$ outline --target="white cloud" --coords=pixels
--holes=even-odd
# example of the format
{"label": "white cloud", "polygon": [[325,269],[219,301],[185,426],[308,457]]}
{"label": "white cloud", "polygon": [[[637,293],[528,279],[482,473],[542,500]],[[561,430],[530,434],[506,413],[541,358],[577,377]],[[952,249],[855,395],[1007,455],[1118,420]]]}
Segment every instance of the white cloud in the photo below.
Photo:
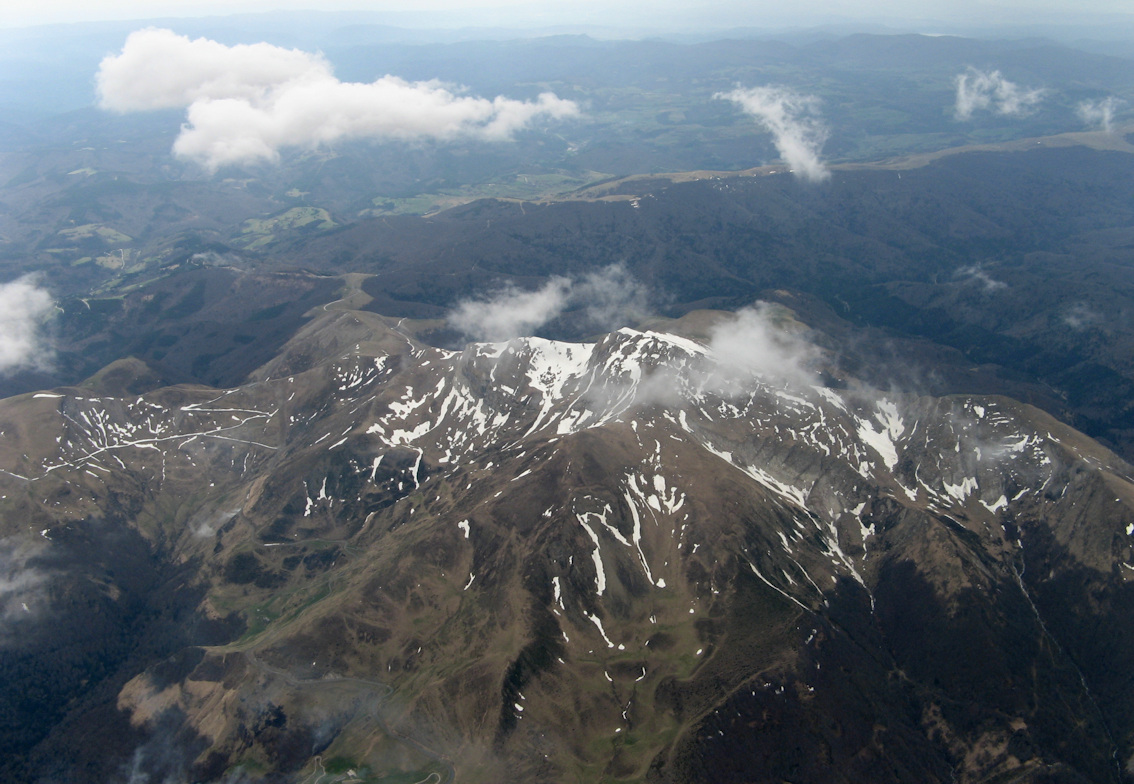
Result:
{"label": "white cloud", "polygon": [[213,170],[225,165],[263,160],[276,161],[282,148],[293,146],[316,146],[349,139],[451,140],[462,136],[502,142],[538,118],[559,119],[578,115],[577,104],[545,92],[534,101],[520,101],[501,96],[491,99],[462,95],[454,87],[435,81],[411,82],[389,75],[368,83],[340,82],[322,56],[265,44],[227,46],[204,38],[192,40],[168,30],[151,28],[131,33],[120,53],[103,58],[96,80],[102,108],[123,112],[187,106],[187,121],[174,145],[174,154],[197,161]]}
{"label": "white cloud", "polygon": [[706,390],[729,395],[747,388],[747,382],[754,378],[762,382],[800,388],[815,384],[815,373],[811,368],[819,359],[819,350],[803,337],[787,328],[789,324],[783,317],[783,310],[764,302],[760,302],[738,311],[732,319],[720,321],[710,332],[709,347],[716,365],[706,383]]}
{"label": "white cloud", "polygon": [[623,376],[603,377],[588,387],[586,396],[599,410],[625,404],[630,397],[633,405],[660,405],[666,407],[679,407],[703,395],[711,395],[734,399],[750,396],[757,387],[788,389],[796,394],[809,395],[818,380],[816,370],[822,358],[821,351],[807,339],[808,330],[793,318],[790,310],[774,304],[759,302],[733,313],[722,315],[709,330],[704,355],[695,356],[688,362],[662,363],[647,368],[642,377],[629,379]]}
{"label": "white cloud", "polygon": [[825,180],[830,173],[820,159],[819,153],[827,138],[828,131],[819,114],[819,99],[815,96],[800,94],[785,88],[766,86],[747,89],[739,88],[728,93],[716,93],[715,98],[729,100],[737,104],[774,137],[774,143],[782,158],[797,175],[812,181]]}
{"label": "white cloud", "polygon": [[601,330],[609,330],[642,320],[648,313],[646,288],[630,274],[622,263],[616,263],[585,276],[575,283],[571,291],[570,302],[576,305],[581,305],[586,322],[592,327]]}
{"label": "white cloud", "polygon": [[1085,100],[1077,106],[1077,114],[1087,124],[1098,127],[1108,133],[1111,131],[1114,112],[1125,102],[1112,96],[1096,101]]}
{"label": "white cloud", "polygon": [[1103,322],[1103,318],[1099,313],[1091,309],[1086,303],[1081,302],[1073,304],[1064,314],[1063,322],[1076,331],[1082,331],[1099,325]]}
{"label": "white cloud", "polygon": [[50,363],[51,351],[41,333],[42,326],[53,312],[54,303],[49,293],[37,285],[34,276],[26,276],[0,285],[0,373],[27,368],[44,367]]}
{"label": "white cloud", "polygon": [[192,40],[166,29],[149,28],[130,33],[120,54],[105,56],[95,79],[102,108],[123,112],[184,107],[201,100],[237,99],[250,101],[263,99],[273,87],[298,81],[333,78],[329,64],[322,57],[297,50],[289,50],[264,43],[230,46],[202,38]]}
{"label": "white cloud", "polygon": [[501,341],[528,334],[537,328],[560,315],[566,306],[571,286],[569,279],[557,276],[552,278],[540,289],[530,292],[519,290],[510,285],[488,298],[477,300],[467,300],[458,304],[448,318],[449,324],[477,341]]}
{"label": "white cloud", "polygon": [[488,297],[460,302],[448,316],[449,324],[475,340],[496,342],[530,334],[541,326],[557,318],[570,308],[578,309],[588,324],[597,329],[608,330],[642,318],[647,312],[645,288],[631,276],[622,264],[614,264],[576,280],[555,275],[540,290],[522,291],[511,285]]}
{"label": "white cloud", "polygon": [[957,277],[965,280],[973,281],[979,284],[985,293],[990,293],[1008,288],[1007,284],[992,277],[977,265],[971,265],[959,269],[955,272]]}
{"label": "white cloud", "polygon": [[969,120],[975,111],[982,110],[1008,116],[1022,116],[1028,114],[1041,100],[1044,92],[1042,88],[1030,89],[1022,87],[1004,78],[998,70],[984,72],[970,67],[966,73],[960,74],[955,78],[956,92],[954,111],[955,117],[959,120]]}
{"label": "white cloud", "polygon": [[29,565],[29,561],[43,550],[42,545],[13,538],[0,539],[0,647],[7,645],[16,633],[16,626],[24,621],[36,619],[46,609],[47,601],[46,591],[47,573]]}

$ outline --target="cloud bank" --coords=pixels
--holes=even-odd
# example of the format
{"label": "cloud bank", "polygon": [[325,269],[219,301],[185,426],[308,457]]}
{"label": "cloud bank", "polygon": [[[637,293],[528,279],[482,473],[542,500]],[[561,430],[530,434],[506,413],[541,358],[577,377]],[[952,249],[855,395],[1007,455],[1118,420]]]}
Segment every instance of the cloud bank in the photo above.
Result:
{"label": "cloud bank", "polygon": [[785,88],[766,86],[747,89],[739,88],[727,93],[718,93],[713,97],[734,102],[745,112],[757,120],[758,124],[771,134],[778,152],[796,175],[811,181],[820,181],[829,177],[829,171],[820,159],[819,153],[828,136],[828,129],[820,117],[818,97],[799,94]]}
{"label": "cloud bank", "polygon": [[1086,124],[1100,128],[1107,133],[1111,131],[1114,112],[1125,102],[1112,96],[1096,101],[1085,100],[1077,106],[1077,114]]}
{"label": "cloud bank", "polygon": [[54,301],[47,291],[38,286],[33,276],[26,276],[0,285],[0,374],[28,368],[42,368],[49,364],[52,353],[42,334],[42,327],[54,310]]}
{"label": "cloud bank", "polygon": [[439,81],[411,82],[389,75],[368,83],[341,82],[334,76],[330,65],[322,56],[263,43],[229,46],[203,38],[192,40],[166,29],[149,28],[129,34],[121,53],[104,57],[96,77],[100,106],[111,111],[124,112],[187,107],[187,119],[173,147],[174,155],[199,162],[211,170],[230,164],[278,160],[280,149],[293,146],[314,146],[352,139],[421,140],[450,140],[463,137],[502,142],[540,118],[558,119],[578,115],[577,104],[545,92],[534,101],[520,101],[499,96],[492,100],[460,94]]}
{"label": "cloud bank", "polygon": [[1006,116],[1022,116],[1027,114],[1037,106],[1041,100],[1044,92],[1043,88],[1031,89],[1024,88],[1004,78],[998,70],[984,72],[970,67],[966,73],[960,74],[955,78],[956,92],[954,114],[957,120],[969,120],[976,111],[987,111]]}
{"label": "cloud bank", "polygon": [[597,329],[608,330],[627,322],[642,318],[647,312],[645,288],[631,276],[622,264],[614,264],[578,279],[554,276],[542,287],[534,291],[522,291],[509,284],[503,290],[484,298],[459,302],[447,318],[449,324],[474,340],[496,342],[527,335],[573,308],[580,310],[587,323]]}

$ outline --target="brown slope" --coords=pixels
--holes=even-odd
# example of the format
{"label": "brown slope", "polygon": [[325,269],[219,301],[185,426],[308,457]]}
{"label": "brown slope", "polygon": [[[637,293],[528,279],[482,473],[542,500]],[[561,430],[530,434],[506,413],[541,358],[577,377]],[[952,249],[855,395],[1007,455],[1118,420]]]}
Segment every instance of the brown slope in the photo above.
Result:
{"label": "brown slope", "polygon": [[[1122,708],[1129,696],[1126,609],[1132,491],[1126,464],[1081,435],[1010,399],[920,398],[747,379],[741,386],[704,386],[714,358],[683,338],[625,330],[588,345],[527,340],[452,353],[421,345],[379,318],[342,312],[321,317],[255,383],[226,391],[181,387],[121,400],[69,391],[4,401],[5,421],[25,423],[5,440],[5,537],[44,541],[117,503],[126,525],[145,536],[165,563],[194,563],[203,617],[241,613],[245,633],[139,673],[117,697],[138,730],[176,737],[181,767],[206,780],[231,772],[300,779],[322,771],[346,781],[348,770],[461,780],[857,781],[1040,780],[1046,775],[1120,781],[1110,755],[1128,755],[1134,731]],[[98,577],[113,595],[120,578],[106,570]]]}

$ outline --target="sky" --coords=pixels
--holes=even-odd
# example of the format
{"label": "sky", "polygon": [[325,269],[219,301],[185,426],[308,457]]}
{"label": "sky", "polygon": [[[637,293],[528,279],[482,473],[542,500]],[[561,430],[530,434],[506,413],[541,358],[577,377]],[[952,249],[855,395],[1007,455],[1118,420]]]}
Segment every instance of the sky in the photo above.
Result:
{"label": "sky", "polygon": [[678,28],[687,25],[733,27],[809,26],[831,23],[892,23],[903,20],[957,24],[1009,24],[1031,21],[1088,20],[1109,15],[1134,16],[1129,0],[1001,0],[991,3],[974,0],[927,0],[912,4],[905,0],[798,0],[788,4],[775,0],[541,0],[319,0],[192,0],[99,0],[0,0],[0,26],[12,27],[69,22],[195,16],[306,9],[377,12],[390,15],[392,23],[429,24],[428,15],[444,26],[495,25],[523,27],[537,25],[582,24],[628,26],[648,21],[651,25]]}

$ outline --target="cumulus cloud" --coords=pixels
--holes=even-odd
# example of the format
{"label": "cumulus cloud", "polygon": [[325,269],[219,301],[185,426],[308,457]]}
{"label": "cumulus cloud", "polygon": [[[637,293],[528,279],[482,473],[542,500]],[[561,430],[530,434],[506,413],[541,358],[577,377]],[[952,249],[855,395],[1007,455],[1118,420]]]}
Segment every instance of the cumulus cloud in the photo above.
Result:
{"label": "cumulus cloud", "polygon": [[474,340],[501,341],[530,334],[541,326],[561,316],[569,309],[578,310],[587,324],[597,329],[610,329],[646,315],[646,289],[620,264],[615,264],[577,279],[555,276],[536,291],[522,291],[511,285],[485,298],[465,300],[459,303],[448,316],[449,324]]}
{"label": "cumulus cloud", "polygon": [[990,293],[1007,288],[1007,284],[993,278],[976,264],[958,269],[956,273],[958,278],[975,282],[979,284],[985,293]]}
{"label": "cumulus cloud", "polygon": [[16,280],[0,285],[0,374],[27,368],[42,368],[50,363],[51,351],[42,334],[42,327],[54,310],[54,302],[49,293],[38,285],[34,276],[24,276]]}
{"label": "cumulus cloud", "polygon": [[499,97],[492,99],[463,95],[455,88],[437,81],[411,82],[388,75],[369,83],[340,82],[320,55],[263,44],[229,46],[203,38],[193,40],[164,29],[149,28],[131,33],[121,52],[102,60],[96,79],[101,107],[120,112],[187,107],[187,119],[173,147],[175,155],[196,161],[213,170],[228,164],[278,160],[280,149],[292,146],[314,146],[352,139],[421,140],[450,140],[462,137],[501,141],[540,118],[562,119],[579,114],[577,104],[545,92],[532,102]]}
{"label": "cumulus cloud", "polygon": [[532,333],[535,329],[560,315],[566,306],[571,287],[570,280],[557,276],[552,278],[540,289],[533,291],[522,291],[510,284],[500,291],[485,299],[467,300],[458,304],[448,318],[449,323],[464,334],[481,341],[501,341]]}
{"label": "cumulus cloud", "polygon": [[30,565],[29,561],[41,552],[41,545],[11,538],[0,539],[0,646],[7,644],[17,625],[26,620],[36,618],[46,607],[46,584],[48,575],[43,571]]}
{"label": "cumulus cloud", "polygon": [[813,367],[819,358],[818,349],[800,334],[788,328],[781,309],[767,303],[759,302],[737,312],[732,319],[721,321],[710,332],[708,345],[716,365],[706,383],[706,390],[726,394],[745,389],[749,380],[756,379],[765,383],[803,388],[816,382]]}
{"label": "cumulus cloud", "polygon": [[680,406],[702,395],[712,395],[728,398],[741,398],[751,395],[757,386],[789,390],[807,396],[818,381],[817,369],[822,358],[820,350],[808,340],[807,331],[790,317],[790,311],[770,303],[758,302],[734,313],[724,314],[709,331],[705,345],[707,351],[690,362],[663,363],[649,369],[643,378],[619,376],[604,378],[588,387],[587,396],[599,410],[619,406],[658,405],[667,407]]}
{"label": "cumulus cloud", "polygon": [[1077,114],[1087,124],[1101,129],[1109,133],[1112,127],[1113,116],[1117,109],[1124,102],[1113,97],[1109,97],[1096,101],[1086,100],[1077,105]]}
{"label": "cumulus cloud", "polygon": [[1082,331],[1100,325],[1103,321],[1102,316],[1083,302],[1079,302],[1072,305],[1063,315],[1063,320],[1066,325],[1077,331]]}
{"label": "cumulus cloud", "polygon": [[622,263],[617,263],[587,275],[572,285],[569,302],[582,308],[583,316],[590,327],[601,330],[609,330],[643,319],[648,313],[647,292],[645,287],[631,275]]}
{"label": "cumulus cloud", "polygon": [[1022,116],[1028,114],[1041,100],[1044,92],[1042,88],[1030,89],[1022,87],[1004,78],[998,70],[985,72],[971,67],[964,73],[955,77],[956,93],[954,111],[955,117],[959,120],[969,120],[977,110],[987,111],[1006,116]]}
{"label": "cumulus cloud", "polygon": [[773,135],[774,143],[780,155],[796,175],[812,181],[820,181],[829,177],[829,171],[820,159],[819,153],[828,136],[828,129],[820,117],[818,97],[803,95],[782,87],[765,86],[746,89],[740,88],[727,93],[718,93],[713,97],[731,101],[739,105],[743,111],[755,118],[759,125]]}

